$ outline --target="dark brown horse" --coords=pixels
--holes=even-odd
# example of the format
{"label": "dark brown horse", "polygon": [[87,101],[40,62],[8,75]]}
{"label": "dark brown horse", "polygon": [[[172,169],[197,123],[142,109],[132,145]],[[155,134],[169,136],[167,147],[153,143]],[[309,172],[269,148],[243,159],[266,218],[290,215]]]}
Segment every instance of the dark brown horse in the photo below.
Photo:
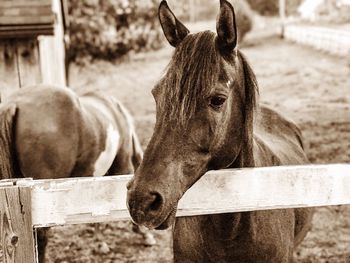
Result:
{"label": "dark brown horse", "polygon": [[294,248],[302,241],[311,226],[312,209],[292,209],[248,212],[175,218],[178,201],[183,195],[206,171],[213,169],[303,164],[308,162],[304,152],[300,132],[297,126],[273,110],[262,106],[258,108],[257,99],[258,85],[254,74],[246,59],[238,49],[234,9],[228,1],[220,0],[220,11],[217,21],[217,35],[208,31],[190,35],[187,29],[172,13],[165,1],[160,4],[159,13],[160,21],[167,40],[176,48],[166,73],[152,91],[156,102],[156,121],[154,133],[144,154],[144,158],[128,186],[128,205],[133,220],[138,224],[157,229],[164,229],[173,225],[173,245],[175,262],[270,262],[274,263],[291,262]]}
{"label": "dark brown horse", "polygon": [[[98,92],[89,92],[80,97],[69,89],[40,85],[21,89],[10,96],[0,107],[0,150],[1,170],[0,179],[12,177],[32,177],[36,179],[52,179],[73,176],[77,177],[84,176],[101,176],[133,173],[136,167],[140,164],[143,152],[135,132],[131,117],[122,104],[113,98]],[[40,262],[44,261],[46,238],[45,231],[38,232]],[[149,232],[144,234],[146,244],[154,243]]]}

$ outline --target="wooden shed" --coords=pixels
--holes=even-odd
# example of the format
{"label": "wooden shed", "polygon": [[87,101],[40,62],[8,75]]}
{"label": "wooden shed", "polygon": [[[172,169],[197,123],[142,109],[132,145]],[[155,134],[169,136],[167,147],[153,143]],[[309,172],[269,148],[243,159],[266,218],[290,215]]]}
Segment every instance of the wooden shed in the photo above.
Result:
{"label": "wooden shed", "polygon": [[0,92],[2,101],[10,93],[16,89],[33,84],[40,83],[45,83],[66,86],[65,58],[65,33],[68,27],[67,6],[67,0],[1,0],[0,5]]}

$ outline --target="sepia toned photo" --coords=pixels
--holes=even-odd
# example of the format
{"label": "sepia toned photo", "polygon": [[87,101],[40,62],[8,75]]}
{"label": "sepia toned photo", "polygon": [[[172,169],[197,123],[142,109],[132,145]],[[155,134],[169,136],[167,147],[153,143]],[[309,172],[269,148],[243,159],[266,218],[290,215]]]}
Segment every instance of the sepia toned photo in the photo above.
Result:
{"label": "sepia toned photo", "polygon": [[0,0],[0,263],[208,263],[350,263],[350,0]]}

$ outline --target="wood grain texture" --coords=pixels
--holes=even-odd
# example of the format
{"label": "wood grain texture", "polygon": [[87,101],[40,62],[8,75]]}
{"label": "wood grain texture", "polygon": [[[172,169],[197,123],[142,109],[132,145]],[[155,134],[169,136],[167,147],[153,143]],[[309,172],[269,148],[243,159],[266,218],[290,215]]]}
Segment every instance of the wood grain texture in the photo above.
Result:
{"label": "wood grain texture", "polygon": [[[303,207],[324,206],[346,204],[350,204],[350,165],[346,164],[327,165],[288,166],[211,171],[206,174],[194,185],[187,191],[179,203],[177,216],[186,216],[245,211]],[[53,180],[41,180],[30,182],[17,182],[18,185],[32,186],[32,213],[34,226],[39,227],[57,225],[125,220],[130,218],[126,205],[126,184],[130,180],[131,175],[97,178],[76,178]]]}
{"label": "wood grain texture", "polygon": [[36,84],[41,82],[41,71],[39,54],[38,41],[34,38],[30,38],[28,39],[6,40],[0,42],[0,74],[2,77],[0,81],[0,87],[1,99],[5,100],[11,93],[24,86]]}
{"label": "wood grain texture", "polygon": [[31,189],[27,187],[20,187],[13,185],[13,186],[1,187],[0,190],[0,223],[1,230],[0,233],[1,243],[3,251],[3,262],[6,263],[12,262],[21,263],[36,262],[36,256],[34,238],[31,217]]}
{"label": "wood grain texture", "polygon": [[19,82],[17,66],[17,55],[16,40],[6,40],[0,42],[0,77],[1,75],[0,82],[0,89],[1,101],[4,101],[8,95],[12,91],[19,88]]}
{"label": "wood grain texture", "polygon": [[[18,16],[16,17],[29,16],[35,16],[52,15],[52,9],[51,4],[42,5],[34,6],[26,5],[28,6],[21,6],[19,7],[14,5],[6,7],[2,7],[0,3],[0,15],[3,16],[7,17],[11,16],[13,17]],[[10,24],[14,23],[10,20]]]}
{"label": "wood grain texture", "polygon": [[60,0],[54,0],[52,6],[54,11],[57,15],[57,22],[54,27],[54,36],[41,36],[38,38],[39,42],[40,62],[41,68],[42,82],[47,84],[51,84],[59,86],[64,87],[66,86],[65,65],[65,58],[64,35],[63,19],[62,12],[62,8]]}
{"label": "wood grain texture", "polygon": [[20,87],[22,87],[37,84],[41,82],[41,78],[40,63],[39,54],[38,41],[35,39],[26,39],[28,40],[19,41],[17,46],[18,66],[19,75],[20,83]]}
{"label": "wood grain texture", "polygon": [[0,30],[0,39],[12,39],[16,38],[17,39],[21,39],[36,38],[37,36],[46,35],[50,36],[54,34],[54,28],[51,26],[47,27],[45,26],[43,27],[39,26],[37,27],[28,29],[27,27],[14,29],[6,30]]}
{"label": "wood grain texture", "polygon": [[22,8],[30,7],[34,7],[50,5],[52,0],[13,0],[11,1],[4,1],[0,2],[0,8],[13,8],[24,7]]}
{"label": "wood grain texture", "polygon": [[56,21],[56,17],[53,11],[53,4],[52,0],[45,0],[40,1],[36,0],[34,1],[4,1],[0,2],[0,38],[13,38],[34,37],[40,35],[53,35],[54,29],[54,25]]}
{"label": "wood grain texture", "polygon": [[24,24],[22,25],[31,24],[54,24],[55,20],[55,18],[54,14],[49,14],[51,15],[40,15],[42,16],[35,15],[29,16],[31,15],[19,16],[1,16],[0,19],[0,25],[9,25],[14,24],[12,25]]}

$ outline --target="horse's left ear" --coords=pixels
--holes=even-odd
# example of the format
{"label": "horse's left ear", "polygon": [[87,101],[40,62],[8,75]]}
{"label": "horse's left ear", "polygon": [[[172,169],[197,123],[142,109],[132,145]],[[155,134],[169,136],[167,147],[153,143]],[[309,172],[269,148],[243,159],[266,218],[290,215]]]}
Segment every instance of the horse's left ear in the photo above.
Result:
{"label": "horse's left ear", "polygon": [[170,9],[166,1],[164,0],[160,3],[160,4],[158,12],[159,19],[165,36],[170,44],[175,47],[188,35],[189,31],[182,23],[178,20]]}
{"label": "horse's left ear", "polygon": [[234,10],[232,5],[226,0],[220,0],[220,12],[217,18],[217,22],[216,26],[218,38],[217,37],[218,44],[220,51],[225,53],[229,53],[233,51],[237,44],[237,30]]}

